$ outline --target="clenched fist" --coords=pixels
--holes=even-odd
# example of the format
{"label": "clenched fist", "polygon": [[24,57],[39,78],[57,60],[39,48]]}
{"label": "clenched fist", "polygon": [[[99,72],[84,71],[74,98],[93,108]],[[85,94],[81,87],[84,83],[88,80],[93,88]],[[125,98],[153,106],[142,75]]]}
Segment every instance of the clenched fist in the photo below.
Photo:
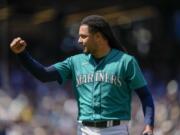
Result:
{"label": "clenched fist", "polygon": [[18,54],[24,51],[27,45],[25,41],[19,37],[18,37],[14,39],[13,40],[10,45],[10,49],[16,54]]}

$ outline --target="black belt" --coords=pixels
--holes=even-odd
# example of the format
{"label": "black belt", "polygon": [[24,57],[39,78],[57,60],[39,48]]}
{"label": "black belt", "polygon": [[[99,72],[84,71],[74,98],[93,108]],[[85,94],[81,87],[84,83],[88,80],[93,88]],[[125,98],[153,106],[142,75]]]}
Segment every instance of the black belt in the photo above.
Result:
{"label": "black belt", "polygon": [[82,121],[82,124],[85,126],[94,127],[101,128],[105,128],[114,126],[122,124],[121,123],[121,121],[119,120],[110,120],[108,121],[102,121],[98,122],[88,121]]}

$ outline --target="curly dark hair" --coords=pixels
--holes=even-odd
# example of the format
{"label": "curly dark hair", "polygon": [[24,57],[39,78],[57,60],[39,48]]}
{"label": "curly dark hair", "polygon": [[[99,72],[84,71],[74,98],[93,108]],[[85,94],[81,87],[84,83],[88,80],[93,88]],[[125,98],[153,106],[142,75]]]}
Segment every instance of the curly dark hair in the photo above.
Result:
{"label": "curly dark hair", "polygon": [[91,33],[95,33],[100,32],[104,38],[108,40],[109,45],[111,48],[115,48],[122,51],[126,52],[126,51],[125,47],[121,45],[119,41],[115,36],[109,24],[105,19],[104,17],[97,15],[91,15],[89,16],[88,16],[84,18],[83,19],[80,24],[80,25],[84,25],[84,24],[89,26],[89,30]]}

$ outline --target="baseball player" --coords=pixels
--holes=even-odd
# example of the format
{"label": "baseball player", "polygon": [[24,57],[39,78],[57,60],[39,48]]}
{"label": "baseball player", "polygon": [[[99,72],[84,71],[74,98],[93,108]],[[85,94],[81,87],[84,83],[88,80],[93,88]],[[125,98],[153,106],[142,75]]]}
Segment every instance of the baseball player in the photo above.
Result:
{"label": "baseball player", "polygon": [[60,62],[58,62],[46,68],[30,56],[26,49],[27,44],[22,38],[18,37],[13,40],[10,45],[11,50],[16,54],[17,54],[22,63],[35,77],[44,82],[51,81],[58,81],[60,84],[65,82],[68,79],[72,79],[73,86],[78,107],[78,124],[77,135],[129,135],[128,127],[128,123],[131,118],[131,95],[132,91],[136,92],[141,101],[145,120],[144,119],[145,126],[142,133],[144,135],[153,135],[154,117],[154,105],[152,97],[147,87],[147,84],[135,58],[124,51],[123,47],[119,44],[114,36],[109,24],[107,22],[102,16],[95,15],[91,15],[84,18],[81,23],[79,29],[79,43],[83,48],[83,53],[72,56]]}

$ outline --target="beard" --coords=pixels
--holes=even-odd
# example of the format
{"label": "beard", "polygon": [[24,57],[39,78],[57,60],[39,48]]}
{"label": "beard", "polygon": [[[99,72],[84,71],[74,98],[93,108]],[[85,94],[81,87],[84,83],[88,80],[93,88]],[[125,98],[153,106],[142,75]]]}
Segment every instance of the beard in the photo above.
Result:
{"label": "beard", "polygon": [[79,44],[80,49],[83,53],[87,54],[88,53],[87,48],[85,45]]}
{"label": "beard", "polygon": [[89,53],[87,47],[83,47],[83,53],[88,54]]}
{"label": "beard", "polygon": [[86,54],[89,54],[90,53],[87,47],[88,46],[82,45],[82,52]]}
{"label": "beard", "polygon": [[92,54],[95,50],[96,49],[92,47],[92,46],[80,44],[81,48],[83,53],[88,54]]}

